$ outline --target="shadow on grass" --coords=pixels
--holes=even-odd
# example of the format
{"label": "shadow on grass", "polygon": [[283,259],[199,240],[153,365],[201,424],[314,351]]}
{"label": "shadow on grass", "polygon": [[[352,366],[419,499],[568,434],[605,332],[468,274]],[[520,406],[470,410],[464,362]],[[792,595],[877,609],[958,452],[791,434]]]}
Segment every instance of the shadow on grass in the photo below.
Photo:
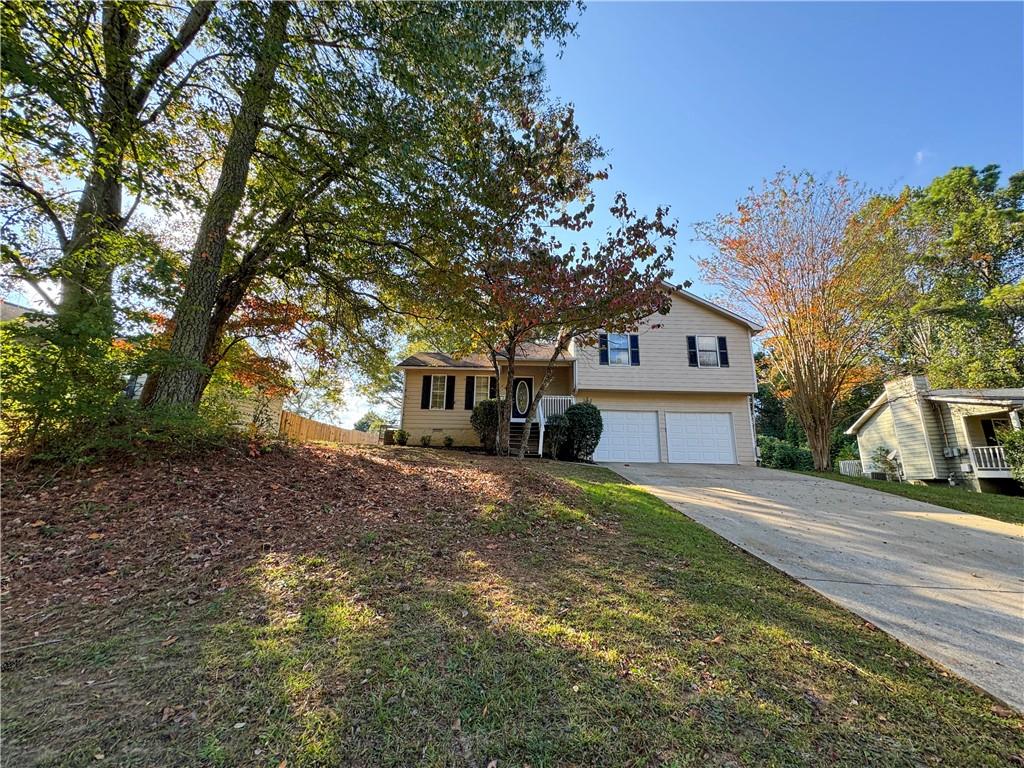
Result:
{"label": "shadow on grass", "polygon": [[[122,625],[106,646],[84,646],[64,655],[45,649],[21,658],[13,691],[24,694],[61,659],[77,695],[54,713],[42,701],[19,707],[7,741],[20,765],[86,765],[102,754],[119,765],[325,766],[330,765],[615,765],[1004,765],[1024,749],[1019,719],[996,717],[989,701],[906,649],[602,469],[542,464],[508,473],[508,463],[474,461],[472,499],[454,504],[449,479],[467,472],[465,460],[444,464],[441,475],[424,472],[425,453],[371,454],[385,483],[415,476],[422,502],[351,519],[335,538],[286,537],[248,562],[242,580],[212,601]],[[96,702],[85,682],[103,675],[118,682],[109,701]],[[546,470],[565,477],[553,484]]]}

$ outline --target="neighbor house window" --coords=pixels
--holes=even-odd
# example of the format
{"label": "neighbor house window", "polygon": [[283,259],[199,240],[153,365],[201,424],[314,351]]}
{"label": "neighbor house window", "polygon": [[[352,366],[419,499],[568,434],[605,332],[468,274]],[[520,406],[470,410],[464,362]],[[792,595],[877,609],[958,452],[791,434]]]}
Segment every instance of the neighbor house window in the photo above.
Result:
{"label": "neighbor house window", "polygon": [[447,377],[444,375],[435,375],[431,377],[431,390],[430,409],[444,410],[445,408]]}
{"label": "neighbor house window", "polygon": [[630,366],[630,361],[629,338],[628,334],[608,334],[608,359],[610,365],[615,365]]}
{"label": "neighbor house window", "polygon": [[714,336],[697,336],[698,363],[700,367],[720,367],[719,354],[718,338]]}
{"label": "neighbor house window", "polygon": [[474,403],[479,403],[490,398],[490,376],[476,376],[474,379]]}

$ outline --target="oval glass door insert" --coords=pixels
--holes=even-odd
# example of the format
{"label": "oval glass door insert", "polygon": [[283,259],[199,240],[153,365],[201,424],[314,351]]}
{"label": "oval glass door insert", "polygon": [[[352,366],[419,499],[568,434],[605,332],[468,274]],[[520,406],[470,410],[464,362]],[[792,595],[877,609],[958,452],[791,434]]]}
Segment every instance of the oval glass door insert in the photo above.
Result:
{"label": "oval glass door insert", "polygon": [[516,388],[515,401],[517,409],[520,413],[525,415],[528,409],[530,403],[529,388],[527,381],[520,381]]}

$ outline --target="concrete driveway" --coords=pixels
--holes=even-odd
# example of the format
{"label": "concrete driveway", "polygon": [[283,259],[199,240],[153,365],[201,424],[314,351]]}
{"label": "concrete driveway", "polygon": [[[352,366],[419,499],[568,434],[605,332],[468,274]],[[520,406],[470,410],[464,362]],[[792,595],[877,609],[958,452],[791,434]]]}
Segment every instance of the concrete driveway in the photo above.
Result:
{"label": "concrete driveway", "polygon": [[1017,708],[1024,711],[1024,528],[834,481],[763,468],[683,464],[605,464],[610,468],[735,544],[799,580],[951,670]]}

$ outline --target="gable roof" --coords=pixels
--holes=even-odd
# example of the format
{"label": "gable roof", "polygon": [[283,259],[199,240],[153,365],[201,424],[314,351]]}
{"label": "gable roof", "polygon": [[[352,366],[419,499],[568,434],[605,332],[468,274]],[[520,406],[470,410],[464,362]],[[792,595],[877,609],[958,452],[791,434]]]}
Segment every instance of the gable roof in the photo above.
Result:
{"label": "gable roof", "polygon": [[481,355],[475,355],[457,359],[440,352],[427,351],[415,353],[409,356],[399,363],[397,367],[458,368],[489,368],[490,366],[483,361]]}
{"label": "gable roof", "polygon": [[[1024,407],[1024,388],[1007,388],[967,389],[959,388],[957,389],[926,389],[917,393],[924,399],[934,402],[976,404],[1020,408]],[[881,408],[889,403],[889,393],[885,389],[844,433],[850,435],[856,435],[860,430]]]}
{"label": "gable roof", "polygon": [[[444,353],[433,351],[426,351],[411,355],[398,364],[397,367],[415,367],[469,369],[492,369],[489,357],[484,354],[474,354],[459,358],[455,358]],[[554,350],[554,345],[544,345],[528,343],[523,345],[517,357],[517,362],[548,362]],[[558,362],[570,362],[575,358],[567,352],[562,352]],[[505,355],[498,355],[503,359]]]}
{"label": "gable roof", "polygon": [[874,416],[884,405],[888,404],[888,393],[884,390],[868,407],[861,415],[844,433],[848,435],[856,435],[862,426]]}
{"label": "gable roof", "polygon": [[755,334],[763,330],[764,326],[723,307],[686,290],[681,285],[677,286],[665,281],[664,285],[672,292],[682,297],[721,315],[726,317],[746,326]]}

